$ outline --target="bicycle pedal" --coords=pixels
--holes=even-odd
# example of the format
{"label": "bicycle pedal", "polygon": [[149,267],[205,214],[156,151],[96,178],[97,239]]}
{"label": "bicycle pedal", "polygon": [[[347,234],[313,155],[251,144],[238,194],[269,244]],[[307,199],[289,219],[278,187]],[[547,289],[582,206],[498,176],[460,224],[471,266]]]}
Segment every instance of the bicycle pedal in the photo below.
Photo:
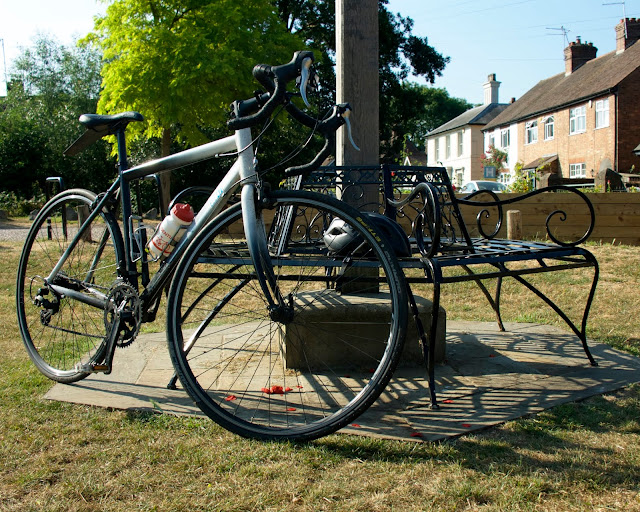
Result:
{"label": "bicycle pedal", "polygon": [[98,364],[90,363],[86,364],[78,363],[75,368],[76,371],[84,373],[102,373],[109,374],[111,371],[111,366],[104,364]]}

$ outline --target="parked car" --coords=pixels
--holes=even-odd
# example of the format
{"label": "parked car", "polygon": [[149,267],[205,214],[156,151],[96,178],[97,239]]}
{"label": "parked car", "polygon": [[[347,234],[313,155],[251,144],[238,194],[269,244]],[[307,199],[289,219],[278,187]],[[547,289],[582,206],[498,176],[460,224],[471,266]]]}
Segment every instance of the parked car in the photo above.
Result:
{"label": "parked car", "polygon": [[491,181],[470,181],[458,190],[456,191],[459,193],[470,193],[475,192],[479,190],[489,190],[498,193],[505,192],[507,188],[506,186],[499,182]]}

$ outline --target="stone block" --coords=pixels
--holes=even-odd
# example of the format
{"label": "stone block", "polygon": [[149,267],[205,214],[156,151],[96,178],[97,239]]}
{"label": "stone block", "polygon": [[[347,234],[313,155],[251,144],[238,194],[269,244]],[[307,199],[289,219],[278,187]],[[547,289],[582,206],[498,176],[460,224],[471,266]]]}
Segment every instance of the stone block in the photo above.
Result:
{"label": "stone block", "polygon": [[[379,357],[384,349],[386,325],[381,329],[381,321],[389,317],[389,298],[387,293],[349,295],[323,291],[301,294],[296,297],[297,308],[295,326],[283,330],[284,341],[282,345],[287,367],[294,369],[316,364],[339,367],[343,363],[354,363],[371,364],[372,357]],[[400,365],[405,366],[423,365],[424,361],[416,325],[410,313],[407,328],[407,334]],[[445,358],[446,312],[440,307],[438,329],[436,340],[435,361],[442,362]],[[431,322],[432,302],[420,296],[415,296],[422,323],[427,331]],[[335,323],[342,324],[340,331],[342,339],[348,339],[349,343],[331,338],[327,333],[335,333]],[[324,329],[321,324],[333,324],[331,329]]]}

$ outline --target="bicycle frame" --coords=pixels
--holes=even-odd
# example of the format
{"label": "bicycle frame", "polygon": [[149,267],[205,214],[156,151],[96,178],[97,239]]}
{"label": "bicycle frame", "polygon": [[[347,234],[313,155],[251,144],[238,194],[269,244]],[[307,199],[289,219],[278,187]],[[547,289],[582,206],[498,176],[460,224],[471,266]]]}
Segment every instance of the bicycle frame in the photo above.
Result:
{"label": "bicycle frame", "polygon": [[243,187],[241,198],[244,224],[251,255],[259,272],[258,279],[271,305],[275,304],[273,296],[279,297],[277,302],[281,303],[272,270],[264,257],[268,252],[264,228],[256,212],[255,200],[258,177],[255,169],[250,128],[242,128],[233,135],[185,151],[128,168],[124,128],[116,133],[118,148],[118,177],[93,209],[46,280],[55,293],[68,296],[98,308],[106,308],[108,296],[94,289],[91,295],[57,285],[51,284],[80,238],[93,221],[115,196],[120,189],[122,211],[124,247],[124,268],[118,268],[118,274],[138,289],[138,277],[137,264],[132,255],[133,236],[131,219],[132,214],[130,182],[151,175],[171,171],[194,163],[213,158],[222,153],[238,152],[237,159],[210,196],[174,249],[140,295],[144,307],[154,302],[172,275],[175,265],[199,231],[223,209],[227,201],[239,187]]}

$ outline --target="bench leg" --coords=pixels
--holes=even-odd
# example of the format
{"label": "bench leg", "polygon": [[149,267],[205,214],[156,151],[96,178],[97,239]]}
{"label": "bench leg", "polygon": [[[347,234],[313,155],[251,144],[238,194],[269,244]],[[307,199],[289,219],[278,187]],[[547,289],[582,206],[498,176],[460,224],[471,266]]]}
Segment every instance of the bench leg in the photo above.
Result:
{"label": "bench leg", "polygon": [[521,276],[512,276],[519,282],[539,297],[557,313],[573,331],[580,340],[584,350],[592,366],[599,366],[592,355],[588,346],[586,334],[586,327],[587,321],[599,276],[599,267],[595,258],[591,256],[591,258],[587,258],[594,267],[594,276],[587,301],[583,315],[580,329],[578,328],[572,320],[548,297]]}
{"label": "bench leg", "polygon": [[[407,289],[411,311],[413,316],[421,345],[426,369],[428,374],[428,382],[432,409],[438,408],[435,390],[434,366],[435,356],[435,330],[430,327],[431,339],[428,340],[422,321],[419,315],[419,311],[409,284],[407,284]],[[437,322],[438,310],[434,308],[432,311],[432,317],[431,324],[437,328]]]}

